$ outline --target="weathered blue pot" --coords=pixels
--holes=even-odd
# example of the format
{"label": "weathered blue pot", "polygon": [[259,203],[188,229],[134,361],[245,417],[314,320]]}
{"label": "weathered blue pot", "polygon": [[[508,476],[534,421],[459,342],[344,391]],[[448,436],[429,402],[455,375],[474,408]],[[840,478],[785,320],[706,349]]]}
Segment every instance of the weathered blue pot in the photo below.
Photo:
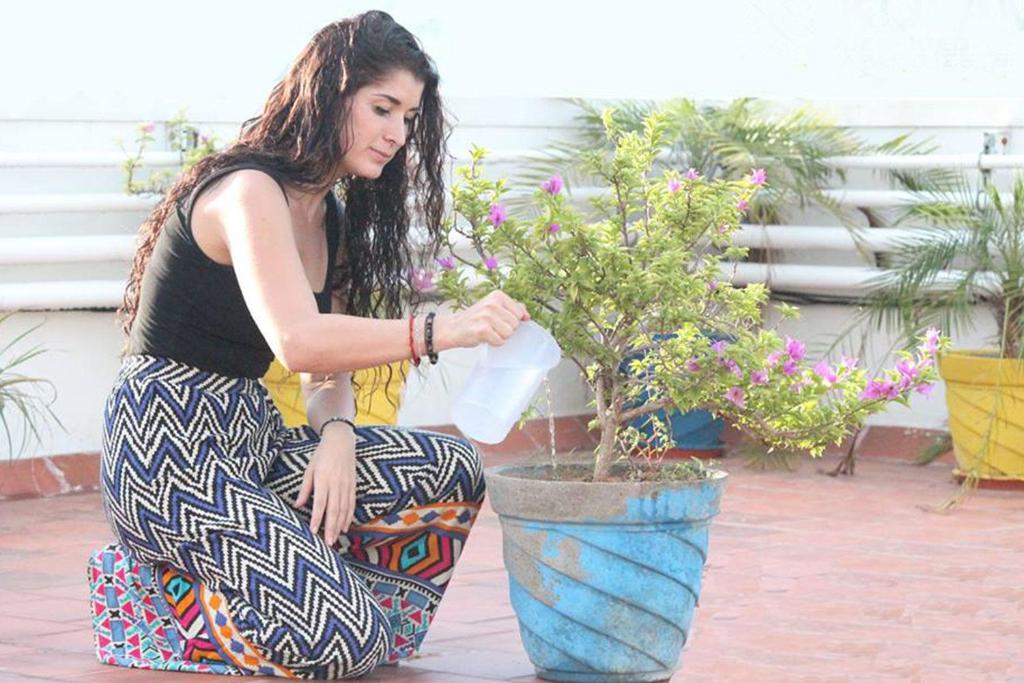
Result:
{"label": "weathered blue pot", "polygon": [[[518,618],[522,640],[539,677],[556,681],[666,681],[678,666],[680,654],[689,633],[707,551],[709,522],[718,512],[726,474],[718,471],[708,480],[696,482],[589,482],[553,479],[551,467],[500,466],[485,470],[489,498],[502,523],[504,560],[509,573],[511,602]],[[559,466],[560,471],[587,466]]]}

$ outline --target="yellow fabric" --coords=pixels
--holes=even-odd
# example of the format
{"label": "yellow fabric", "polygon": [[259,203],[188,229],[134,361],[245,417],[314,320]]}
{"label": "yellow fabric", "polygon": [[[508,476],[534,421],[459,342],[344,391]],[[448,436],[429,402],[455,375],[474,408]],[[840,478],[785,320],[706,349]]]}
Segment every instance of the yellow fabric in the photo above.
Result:
{"label": "yellow fabric", "polygon": [[[400,398],[408,368],[408,361],[389,364],[392,370],[389,382],[388,366],[381,366],[379,381],[374,381],[375,370],[361,370],[354,373],[354,380],[358,387],[356,391],[356,423],[361,425],[372,424],[396,425]],[[282,414],[286,426],[293,427],[308,424],[298,374],[291,373],[275,359],[263,379],[274,402]]]}

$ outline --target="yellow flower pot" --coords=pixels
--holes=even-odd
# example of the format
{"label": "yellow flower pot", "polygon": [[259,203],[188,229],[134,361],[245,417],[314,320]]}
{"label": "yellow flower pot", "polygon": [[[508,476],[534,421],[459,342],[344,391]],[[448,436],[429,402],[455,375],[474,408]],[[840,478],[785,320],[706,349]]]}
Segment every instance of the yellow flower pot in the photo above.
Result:
{"label": "yellow flower pot", "polygon": [[[354,379],[359,386],[356,392],[356,424],[397,424],[399,402],[407,371],[407,362],[391,363],[392,373],[389,381],[387,366],[382,366],[379,382],[374,383],[374,370],[362,370],[354,373]],[[306,425],[307,419],[298,374],[290,372],[275,359],[263,379],[274,402],[280,411],[287,427]]]}
{"label": "yellow flower pot", "polygon": [[949,422],[957,468],[954,473],[959,477],[970,476],[995,483],[1024,482],[1024,361],[999,358],[996,351],[965,350],[941,354],[939,360],[939,371],[946,384],[946,396],[949,415]]}

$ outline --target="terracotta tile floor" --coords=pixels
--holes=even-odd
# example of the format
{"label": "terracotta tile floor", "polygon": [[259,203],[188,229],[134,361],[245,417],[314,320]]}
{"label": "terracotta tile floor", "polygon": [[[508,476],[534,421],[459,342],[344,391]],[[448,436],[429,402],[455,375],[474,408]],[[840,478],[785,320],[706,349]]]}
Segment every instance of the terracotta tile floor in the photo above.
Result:
{"label": "terracotta tile floor", "polygon": [[[919,468],[897,460],[861,459],[854,478],[831,478],[818,474],[828,463],[803,462],[798,472],[751,472],[728,458],[723,464],[731,473],[721,516],[715,521],[702,599],[676,681],[1024,681],[1024,493],[978,491],[950,515],[927,512],[955,490],[945,463]],[[193,681],[224,678],[130,671],[99,665],[93,656],[85,586],[85,561],[89,552],[110,538],[96,493],[0,502],[0,681]],[[533,681],[532,668],[520,644],[501,564],[500,528],[489,508],[483,513],[419,658],[373,675],[372,680],[455,683],[486,680]]]}

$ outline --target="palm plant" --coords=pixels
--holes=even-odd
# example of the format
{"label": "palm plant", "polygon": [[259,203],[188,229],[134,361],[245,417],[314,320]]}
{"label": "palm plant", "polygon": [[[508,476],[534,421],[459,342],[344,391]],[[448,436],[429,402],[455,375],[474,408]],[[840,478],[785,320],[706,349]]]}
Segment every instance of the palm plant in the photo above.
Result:
{"label": "palm plant", "polygon": [[[0,427],[3,431],[10,457],[22,453],[30,443],[40,441],[40,426],[48,419],[60,425],[60,421],[50,408],[55,397],[52,383],[46,379],[20,374],[18,368],[46,351],[38,345],[20,351],[14,350],[20,342],[40,326],[36,325],[17,335],[0,349]],[[22,424],[21,437],[16,448],[11,418],[18,415]],[[0,325],[9,320],[14,313],[7,313],[0,317]]]}
{"label": "palm plant", "polygon": [[[741,98],[724,105],[700,106],[688,99],[675,99],[660,106],[653,102],[623,101],[613,104],[615,125],[628,132],[642,132],[644,119],[657,109],[666,115],[666,153],[656,161],[655,169],[690,169],[709,180],[738,180],[752,168],[764,168],[773,180],[772,187],[754,198],[748,213],[748,221],[766,224],[784,222],[788,210],[814,205],[823,208],[848,225],[851,217],[825,190],[833,179],[845,180],[845,174],[827,163],[826,158],[863,153],[865,145],[845,129],[835,125],[806,107],[783,115],[772,114],[765,104],[755,99]],[[588,179],[579,162],[586,150],[611,149],[601,119],[603,106],[575,98],[570,101],[582,111],[576,118],[578,128],[575,140],[554,143],[545,154],[536,157],[526,164],[521,180],[532,186],[556,170],[562,172],[568,185],[585,183]],[[904,142],[900,140],[893,143],[897,148]]]}
{"label": "palm plant", "polygon": [[956,176],[948,182],[921,184],[914,188],[923,191],[923,200],[907,208],[897,223],[914,226],[889,259],[887,270],[874,281],[861,317],[880,327],[900,334],[907,345],[911,344],[915,331],[932,325],[949,332],[970,331],[974,325],[972,310],[977,303],[990,310],[997,324],[998,336],[993,341],[1001,358],[1021,359],[1024,348],[1024,177],[1014,179],[1011,197],[1006,197],[984,179],[980,188],[975,186],[962,176]]}

